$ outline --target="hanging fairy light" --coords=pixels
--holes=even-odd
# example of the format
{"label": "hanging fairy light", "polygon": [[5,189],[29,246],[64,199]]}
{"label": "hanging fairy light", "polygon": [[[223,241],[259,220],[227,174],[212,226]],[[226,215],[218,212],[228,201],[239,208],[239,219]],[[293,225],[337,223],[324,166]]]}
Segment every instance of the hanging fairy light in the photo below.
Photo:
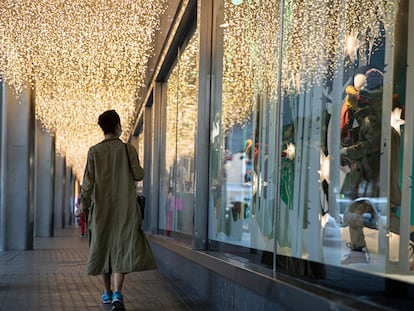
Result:
{"label": "hanging fairy light", "polygon": [[225,0],[224,7],[224,23],[222,24],[224,35],[223,78],[222,111],[222,127],[225,131],[235,124],[243,125],[250,120],[255,94],[267,94],[273,101],[277,96],[277,84],[278,72],[277,68],[279,48],[279,14],[280,4],[274,1],[257,0],[259,1],[243,1],[236,5]]}
{"label": "hanging fairy light", "polygon": [[169,77],[167,86],[166,140],[169,146],[166,151],[166,167],[167,169],[173,165],[177,157],[193,158],[194,154],[196,123],[198,107],[198,66],[199,44],[199,31],[197,29],[180,55],[177,65],[173,69]]}
{"label": "hanging fairy light", "polygon": [[[73,166],[75,172],[79,177],[83,172],[87,149],[103,137],[95,124],[99,113],[107,109],[116,109],[120,115],[125,135],[129,132],[136,113],[137,92],[144,80],[147,61],[151,55],[154,32],[158,29],[159,17],[167,1],[125,0],[96,1],[92,0],[48,0],[26,1],[4,0],[0,2],[0,74],[19,94],[28,82],[35,87],[36,115],[46,129],[56,134],[57,151],[65,154],[68,164]],[[225,131],[234,124],[243,124],[250,119],[255,96],[266,94],[272,101],[278,97],[278,58],[282,54],[282,90],[286,93],[298,93],[322,82],[327,77],[335,77],[338,63],[344,59],[344,53],[348,53],[350,61],[375,52],[375,45],[380,43],[383,28],[386,32],[392,31],[398,1],[366,0],[326,1],[304,0],[286,0],[284,9],[283,38],[283,49],[279,50],[280,16],[279,2],[260,0],[241,1],[237,4],[224,0],[223,116],[222,126]],[[353,34],[355,40],[348,51],[344,48],[346,34]]]}
{"label": "hanging fairy light", "polygon": [[235,124],[242,125],[249,122],[256,97],[266,95],[271,101],[276,102],[278,89],[279,55],[282,55],[281,81],[283,94],[295,94],[308,91],[313,85],[320,85],[327,79],[333,79],[337,73],[338,63],[343,62],[370,62],[365,58],[375,52],[375,45],[380,45],[383,36],[382,29],[389,34],[393,31],[394,18],[398,7],[398,1],[368,0],[325,1],[305,0],[286,0],[283,13],[283,39],[282,52],[279,45],[280,25],[280,3],[276,1],[253,0],[243,1],[235,5],[234,1],[226,0],[224,4],[224,21],[220,26],[223,30],[223,60],[222,129],[227,130]]}
{"label": "hanging fairy light", "polygon": [[375,53],[376,46],[382,44],[382,28],[388,34],[392,33],[396,13],[399,1],[368,0],[324,1],[304,0],[300,1],[294,0],[286,0],[284,16],[284,31],[282,89],[287,93],[297,93],[308,90],[314,85],[321,85],[326,78],[333,78],[337,73],[338,64],[347,57],[352,64],[358,57],[361,62],[368,63],[370,54]]}
{"label": "hanging fairy light", "polygon": [[102,134],[97,124],[99,114],[108,109],[116,109],[120,116],[124,134],[123,139],[128,134],[134,121],[138,96],[137,90],[143,85],[147,62],[153,51],[153,37],[159,26],[159,17],[165,6],[166,0],[151,1],[141,0],[110,0],[106,1],[84,0],[48,0],[26,1],[5,0],[0,2],[0,74],[18,95],[28,81],[35,90],[36,116],[41,122],[43,127],[56,135],[56,151],[65,154],[68,165],[72,165],[76,175],[81,178],[86,160],[87,151],[90,146],[102,139]]}

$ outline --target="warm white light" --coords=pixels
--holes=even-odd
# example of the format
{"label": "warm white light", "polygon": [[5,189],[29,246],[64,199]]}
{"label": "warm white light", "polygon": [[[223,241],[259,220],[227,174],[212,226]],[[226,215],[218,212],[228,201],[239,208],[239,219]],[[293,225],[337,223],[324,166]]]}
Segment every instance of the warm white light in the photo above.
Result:
{"label": "warm white light", "polygon": [[[288,93],[297,93],[308,90],[314,85],[322,85],[325,80],[336,76],[338,65],[344,61],[345,53],[350,56],[351,63],[359,56],[360,60],[366,60],[367,55],[375,52],[375,45],[381,45],[383,32],[379,30],[384,29],[387,35],[392,33],[396,13],[399,1],[366,0],[324,1],[305,0],[301,1],[286,1],[286,6],[284,14],[283,63],[282,90]],[[350,34],[348,39],[345,34]]]}
{"label": "warm white light", "polygon": [[345,51],[345,55],[347,55],[350,59],[351,62],[355,62],[357,58],[357,54],[359,47],[360,43],[357,36],[359,35],[354,31],[353,31],[346,36]]}
{"label": "warm white light", "polygon": [[235,124],[243,125],[250,121],[253,108],[258,96],[265,96],[272,102],[277,102],[278,97],[279,65],[279,55],[283,55],[282,64],[281,90],[287,95],[307,91],[314,85],[321,85],[328,79],[333,79],[337,73],[338,64],[343,63],[345,58],[349,55],[349,61],[364,60],[367,54],[376,50],[369,45],[374,38],[374,44],[380,45],[383,33],[379,30],[382,26],[388,34],[393,31],[394,19],[399,1],[365,0],[327,1],[304,0],[300,1],[293,0],[285,1],[282,51],[280,51],[280,3],[276,1],[256,0],[258,1],[245,1],[236,6],[230,1],[224,1],[224,21],[222,25],[224,42],[222,102],[222,121],[221,128],[225,131]]}
{"label": "warm white light", "polygon": [[278,17],[280,4],[276,1],[259,0],[261,1],[246,1],[237,6],[233,5],[228,1],[224,1],[224,22],[227,27],[223,28],[224,42],[222,104],[222,114],[221,127],[223,131],[227,131],[233,124],[243,125],[250,121],[256,94],[265,94],[275,101],[277,97],[279,38],[280,21]]}
{"label": "warm white light", "polygon": [[166,153],[166,170],[169,171],[172,166],[177,165],[177,161],[194,157],[195,137],[198,106],[198,67],[199,45],[199,33],[197,29],[180,56],[169,77],[167,87],[166,139],[168,146]]}
{"label": "warm white light", "polygon": [[[45,128],[56,134],[57,151],[64,154],[78,176],[82,176],[87,149],[102,138],[102,134],[96,123],[99,114],[107,109],[115,109],[120,113],[125,139],[131,128],[137,112],[138,90],[143,84],[147,67],[147,62],[153,51],[153,37],[158,28],[159,17],[167,0],[110,0],[106,1],[86,0],[43,0],[29,1],[1,0],[0,5],[0,74],[19,93],[28,81],[35,87],[36,115]],[[222,115],[221,130],[227,130],[234,124],[242,125],[249,121],[258,95],[265,96],[275,103],[278,97],[279,55],[283,55],[282,65],[281,90],[285,93],[298,93],[322,82],[327,78],[335,76],[339,62],[343,62],[346,49],[351,61],[358,56],[363,57],[375,51],[375,44],[381,44],[382,26],[387,33],[392,30],[399,1],[367,0],[334,1],[296,0],[285,1],[282,51],[280,51],[280,2],[261,0],[251,1],[224,1],[224,24],[229,27],[221,27],[224,37]],[[353,39],[344,47],[346,33],[353,34]]]}
{"label": "warm white light", "polygon": [[166,0],[149,1],[145,0],[110,0],[106,1],[86,0],[44,0],[28,1],[2,0],[0,4],[0,72],[17,93],[21,92],[27,81],[35,88],[36,116],[41,122],[43,127],[56,134],[56,146],[57,152],[64,154],[68,165],[72,165],[76,175],[81,179],[83,172],[88,148],[102,139],[103,135],[97,124],[98,115],[108,109],[116,109],[120,116],[125,140],[133,124],[137,110],[138,90],[143,84],[147,66],[147,62],[153,51],[153,37],[158,28],[160,15]]}

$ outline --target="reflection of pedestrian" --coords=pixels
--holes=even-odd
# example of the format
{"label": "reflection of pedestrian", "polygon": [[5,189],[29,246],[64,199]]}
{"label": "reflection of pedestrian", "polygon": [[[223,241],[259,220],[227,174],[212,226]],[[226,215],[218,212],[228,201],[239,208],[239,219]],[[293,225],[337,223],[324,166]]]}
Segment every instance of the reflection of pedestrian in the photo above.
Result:
{"label": "reflection of pedestrian", "polygon": [[173,219],[174,201],[174,197],[172,187],[170,187],[168,193],[167,197],[166,216],[166,235],[169,236],[171,235],[172,223]]}
{"label": "reflection of pedestrian", "polygon": [[175,226],[173,226],[174,222],[174,212],[183,210],[183,203],[181,199],[176,197],[173,192],[173,188],[171,187],[170,186],[167,197],[166,216],[166,232],[167,236],[171,236],[171,231],[175,231]]}
{"label": "reflection of pedestrian", "polygon": [[[153,255],[145,235],[140,228],[142,221],[137,204],[134,180],[142,180],[145,172],[139,163],[137,152],[132,145],[123,143],[119,138],[121,131],[120,117],[113,109],[100,114],[98,122],[104,133],[106,139],[89,149],[82,187],[81,196],[83,208],[87,215],[89,246],[89,251],[87,263],[87,274],[92,275],[102,275],[104,290],[102,297],[103,304],[112,303],[115,310],[124,309],[122,290],[125,274],[131,272],[152,269],[156,267]],[[113,281],[114,293],[111,289],[111,274],[115,275]]]}

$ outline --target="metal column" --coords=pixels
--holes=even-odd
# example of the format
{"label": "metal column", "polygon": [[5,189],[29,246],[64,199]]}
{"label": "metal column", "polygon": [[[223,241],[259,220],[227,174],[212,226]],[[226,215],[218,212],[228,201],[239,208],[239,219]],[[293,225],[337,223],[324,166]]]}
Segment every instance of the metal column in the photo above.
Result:
{"label": "metal column", "polygon": [[27,88],[17,97],[12,89],[5,84],[2,85],[1,114],[1,172],[1,200],[0,211],[1,215],[0,250],[22,250],[33,249],[34,205],[34,153],[35,125],[34,102],[31,89]]}
{"label": "metal column", "polygon": [[35,236],[40,237],[49,237],[53,236],[53,215],[54,193],[55,149],[55,139],[52,134],[42,129],[41,126],[40,121],[36,121],[36,142],[35,151],[36,157],[35,176],[36,174],[35,185]]}
{"label": "metal column", "polygon": [[56,154],[55,159],[55,187],[54,191],[55,195],[54,202],[54,228],[65,228],[65,208],[64,210],[65,202],[65,178],[66,172],[65,163],[65,159],[62,155]]}

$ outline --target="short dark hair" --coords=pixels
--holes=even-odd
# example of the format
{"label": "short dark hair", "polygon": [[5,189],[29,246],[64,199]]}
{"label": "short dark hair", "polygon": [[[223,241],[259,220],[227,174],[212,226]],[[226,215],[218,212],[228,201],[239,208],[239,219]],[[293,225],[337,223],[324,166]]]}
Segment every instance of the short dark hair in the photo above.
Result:
{"label": "short dark hair", "polygon": [[98,123],[102,130],[103,130],[104,134],[111,134],[115,133],[117,124],[120,124],[120,118],[116,111],[114,110],[108,110],[101,114],[98,119]]}

